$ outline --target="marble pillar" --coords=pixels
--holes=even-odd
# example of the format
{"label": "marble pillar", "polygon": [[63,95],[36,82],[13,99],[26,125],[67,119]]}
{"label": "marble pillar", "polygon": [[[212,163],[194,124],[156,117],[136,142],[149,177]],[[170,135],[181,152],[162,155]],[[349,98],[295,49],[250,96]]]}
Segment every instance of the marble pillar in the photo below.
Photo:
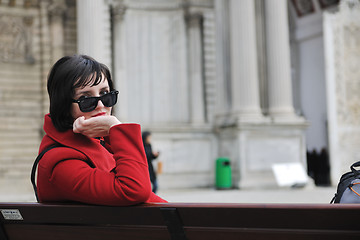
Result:
{"label": "marble pillar", "polygon": [[[223,118],[224,115],[229,115],[231,108],[231,93],[230,52],[230,40],[229,9],[229,1],[219,0],[215,0],[216,31],[216,61],[217,83],[216,87],[217,89],[216,110],[216,114],[219,118]],[[219,119],[220,122],[224,120]]]}
{"label": "marble pillar", "polygon": [[189,58],[188,60],[190,84],[190,120],[192,124],[203,124],[205,121],[205,106],[204,99],[205,101],[204,88],[203,63],[202,31],[202,14],[190,14],[187,16],[188,30],[188,46]]}
{"label": "marble pillar", "polygon": [[126,121],[129,119],[128,115],[128,96],[126,76],[126,62],[125,57],[126,47],[125,43],[126,37],[124,25],[125,25],[125,21],[126,7],[122,2],[117,2],[112,5],[113,31],[113,66],[113,70],[112,75],[115,87],[120,93],[118,97],[119,98],[118,103],[114,106],[113,110],[113,114],[117,116],[121,121]]}
{"label": "marble pillar", "polygon": [[[233,168],[234,186],[241,188],[256,188],[273,187],[277,185],[272,168],[275,164],[286,163],[301,163],[304,167],[306,163],[305,139],[304,130],[306,126],[305,121],[299,121],[293,110],[292,101],[290,67],[290,53],[286,14],[287,14],[286,1],[264,1],[260,6],[256,7],[259,2],[244,0],[229,0],[229,9],[230,28],[228,32],[230,39],[231,83],[231,109],[227,120],[217,121],[219,145],[219,156],[229,157]],[[258,49],[263,50],[262,43],[266,43],[267,55],[266,62],[268,69],[267,76],[262,72],[262,77],[267,79],[268,93],[262,98],[269,102],[270,117],[264,116],[261,108],[260,97],[260,71],[258,58],[262,56],[263,52],[259,54]],[[220,47],[221,56],[226,58],[225,41],[222,37],[223,43]],[[256,15],[265,13],[265,28],[259,23],[263,18],[256,19]],[[226,5],[218,3],[218,11],[225,12]],[[257,38],[264,36],[263,29],[267,38],[271,38],[270,43]],[[227,76],[222,71],[222,77]],[[278,23],[284,21],[285,17],[285,23]]]}
{"label": "marble pillar", "polygon": [[289,33],[287,5],[287,0],[265,0],[265,5],[266,40],[267,71],[269,102],[269,114],[276,121],[288,120],[290,118],[295,118],[295,114],[292,97],[290,51]]}
{"label": "marble pillar", "polygon": [[230,33],[231,37],[231,73],[232,85],[231,89],[232,101],[232,108],[234,113],[237,114],[238,121],[244,122],[263,121],[260,105],[259,90],[259,82],[257,58],[255,16],[255,3],[251,0],[244,0],[240,1],[236,0],[230,0],[230,21],[231,29]]}
{"label": "marble pillar", "polygon": [[66,5],[64,0],[62,0],[52,1],[48,8],[48,10],[50,18],[50,24],[52,44],[52,61],[50,62],[54,63],[64,55],[64,36],[63,15],[66,9]]}
{"label": "marble pillar", "polygon": [[110,14],[110,9],[108,3],[103,0],[77,0],[77,38],[78,54],[84,54],[89,55],[107,66],[111,69],[112,65],[111,27]]}

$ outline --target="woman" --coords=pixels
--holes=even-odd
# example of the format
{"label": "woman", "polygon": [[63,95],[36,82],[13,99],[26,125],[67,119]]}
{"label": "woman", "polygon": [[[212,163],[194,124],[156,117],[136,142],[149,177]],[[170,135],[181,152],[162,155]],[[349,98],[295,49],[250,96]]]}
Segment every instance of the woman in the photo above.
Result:
{"label": "woman", "polygon": [[130,205],[146,202],[167,202],[151,192],[146,156],[142,143],[140,126],[136,124],[122,124],[116,117],[111,115],[112,106],[116,103],[118,93],[114,88],[109,69],[104,65],[85,55],[76,55],[63,57],[55,63],[49,74],[47,86],[50,99],[50,113],[45,116],[44,129],[46,134],[43,138],[39,151],[40,152],[54,145],[60,145],[45,153],[38,165],[37,188],[39,202],[55,202],[73,201],[94,204],[119,206]]}
{"label": "woman", "polygon": [[150,179],[152,186],[152,190],[155,194],[156,192],[158,187],[156,174],[154,170],[154,168],[152,162],[154,160],[158,157],[160,153],[158,152],[154,152],[152,151],[151,140],[151,133],[148,131],[146,131],[142,133],[142,138],[145,151],[147,159],[149,170]]}

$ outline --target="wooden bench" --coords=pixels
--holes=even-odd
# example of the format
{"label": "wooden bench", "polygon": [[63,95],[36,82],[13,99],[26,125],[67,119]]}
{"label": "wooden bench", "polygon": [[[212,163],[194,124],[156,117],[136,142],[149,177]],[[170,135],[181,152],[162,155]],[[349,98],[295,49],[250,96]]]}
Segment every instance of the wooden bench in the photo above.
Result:
{"label": "wooden bench", "polygon": [[149,204],[127,207],[112,207],[104,206],[25,203],[0,203],[0,240],[114,240],[122,239],[131,240],[135,239],[158,240],[166,239],[175,240],[193,239],[198,240],[204,239],[209,240],[215,239],[226,240],[238,239],[245,240],[249,239],[253,240],[272,239],[282,240],[317,239],[335,240],[360,239],[360,205],[333,205],[327,204],[305,205],[285,204],[199,204],[185,203]]}

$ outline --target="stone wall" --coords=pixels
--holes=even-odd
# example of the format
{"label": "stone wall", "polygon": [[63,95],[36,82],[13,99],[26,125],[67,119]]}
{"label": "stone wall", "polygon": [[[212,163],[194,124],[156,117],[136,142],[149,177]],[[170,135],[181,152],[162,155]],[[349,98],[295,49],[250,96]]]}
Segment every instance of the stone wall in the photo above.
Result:
{"label": "stone wall", "polygon": [[5,188],[11,191],[24,187],[30,190],[30,184],[24,182],[24,179],[29,179],[29,175],[32,161],[35,158],[40,138],[41,110],[42,101],[41,86],[41,54],[40,43],[41,41],[39,32],[40,26],[40,18],[38,14],[39,4],[33,4],[29,6],[20,5],[18,1],[12,5],[6,5],[3,1],[0,7],[0,76],[1,87],[0,92],[0,136],[0,188]]}
{"label": "stone wall", "polygon": [[213,185],[214,162],[216,157],[216,141],[211,124],[214,118],[214,110],[216,99],[215,42],[215,22],[213,2],[207,0],[187,1],[177,0],[169,1],[159,0],[143,1],[135,0],[131,1],[117,1],[113,8],[114,24],[114,72],[116,86],[120,90],[119,103],[115,108],[115,112],[121,121],[139,122],[145,130],[153,131],[153,146],[162,152],[159,158],[164,164],[164,173],[160,177],[160,188],[189,187],[209,186]]}
{"label": "stone wall", "polygon": [[335,13],[327,13],[324,17],[324,38],[326,66],[327,96],[329,127],[330,157],[331,163],[331,178],[333,184],[336,184],[342,174],[349,171],[350,164],[360,160],[360,153],[359,149],[360,143],[360,77],[359,79],[360,72],[359,68],[360,60],[360,1],[355,1],[345,0],[341,2],[339,12]]}
{"label": "stone wall", "polygon": [[[42,134],[43,115],[48,112],[48,103],[46,89],[46,77],[53,62],[54,48],[52,39],[59,33],[51,35],[52,23],[54,16],[50,13],[59,12],[59,2],[66,3],[61,1],[18,1],[1,1],[0,6],[0,101],[0,186],[2,193],[10,194],[16,192],[28,193],[32,191],[30,181],[30,174],[32,163],[36,157]],[[60,13],[61,23],[65,30],[64,39],[66,39],[66,44],[60,46],[61,51],[74,54],[76,50],[76,37],[74,37],[75,15],[71,10],[75,4],[69,1],[67,18]]]}

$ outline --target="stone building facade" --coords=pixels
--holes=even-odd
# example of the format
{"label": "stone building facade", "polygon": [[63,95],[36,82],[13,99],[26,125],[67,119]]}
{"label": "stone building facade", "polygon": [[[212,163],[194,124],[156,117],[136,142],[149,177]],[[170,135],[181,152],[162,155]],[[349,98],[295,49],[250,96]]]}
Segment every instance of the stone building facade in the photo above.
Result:
{"label": "stone building facade", "polygon": [[2,0],[0,4],[0,104],[0,189],[3,189],[2,194],[20,192],[31,192],[30,177],[30,172],[32,164],[37,154],[38,148],[42,135],[42,128],[43,116],[48,110],[48,98],[46,90],[46,77],[49,69],[56,59],[65,54],[76,54],[76,24],[75,1],[18,0],[14,1]]}
{"label": "stone building facade", "polygon": [[[164,171],[160,178],[160,188],[205,187],[214,185],[214,170],[216,157],[227,157],[231,160],[234,186],[243,188],[257,186],[276,186],[272,168],[275,163],[301,163],[306,169],[306,130],[311,123],[303,115],[296,72],[302,70],[296,62],[302,55],[293,50],[295,29],[298,18],[294,18],[296,2],[316,2],[315,0],[303,1],[268,0],[54,0],[0,0],[0,116],[1,120],[0,131],[0,188],[9,191],[21,187],[23,191],[31,191],[29,176],[31,165],[37,154],[37,149],[42,136],[42,119],[48,108],[46,77],[51,65],[62,56],[76,53],[87,54],[108,65],[112,71],[116,87],[120,92],[119,101],[113,112],[124,122],[139,122],[143,129],[153,131],[154,148],[161,150],[160,160],[164,162]],[[313,13],[306,3],[304,12]]]}
{"label": "stone building facade", "polygon": [[[293,107],[288,16],[287,1],[255,1],[251,0],[241,1],[180,0],[166,1],[161,0],[151,1],[83,1],[79,0],[77,5],[78,27],[78,52],[89,54],[113,67],[116,84],[121,93],[120,100],[115,112],[122,120],[140,122],[144,128],[153,131],[155,144],[162,152],[161,157],[164,163],[164,173],[159,180],[162,187],[189,187],[212,186],[214,181],[214,162],[217,157],[224,156],[231,158],[234,175],[234,186],[241,187],[276,185],[271,168],[274,163],[296,162],[305,165],[305,129],[307,124],[304,118],[297,116]],[[259,71],[266,71],[267,76],[259,77]],[[266,59],[259,65],[258,58]],[[257,27],[262,28],[266,31],[258,31]],[[222,29],[226,24],[228,29]]]}

